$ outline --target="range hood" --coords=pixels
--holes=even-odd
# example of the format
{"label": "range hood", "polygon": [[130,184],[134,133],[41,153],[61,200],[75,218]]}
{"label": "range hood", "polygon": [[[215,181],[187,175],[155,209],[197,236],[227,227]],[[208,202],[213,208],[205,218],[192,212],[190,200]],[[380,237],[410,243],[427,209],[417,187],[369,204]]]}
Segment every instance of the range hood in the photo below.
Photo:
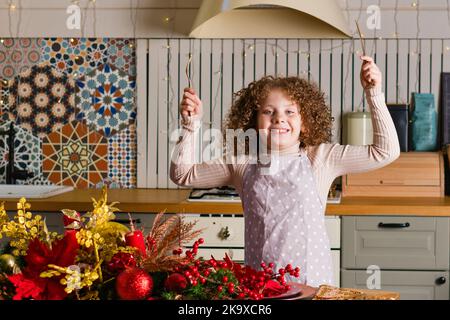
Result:
{"label": "range hood", "polygon": [[340,7],[335,0],[203,0],[189,36],[195,38],[340,38],[351,37],[347,22]]}

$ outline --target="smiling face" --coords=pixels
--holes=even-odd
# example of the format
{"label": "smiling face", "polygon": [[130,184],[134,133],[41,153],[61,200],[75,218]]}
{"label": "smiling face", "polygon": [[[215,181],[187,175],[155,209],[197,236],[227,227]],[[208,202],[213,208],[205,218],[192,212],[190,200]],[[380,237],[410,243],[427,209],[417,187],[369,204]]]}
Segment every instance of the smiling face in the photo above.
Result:
{"label": "smiling face", "polygon": [[290,148],[298,144],[302,126],[302,122],[298,104],[292,101],[279,89],[274,89],[268,94],[267,98],[262,105],[258,108],[257,123],[258,129],[261,135],[263,142],[267,141],[268,149],[282,151]]}

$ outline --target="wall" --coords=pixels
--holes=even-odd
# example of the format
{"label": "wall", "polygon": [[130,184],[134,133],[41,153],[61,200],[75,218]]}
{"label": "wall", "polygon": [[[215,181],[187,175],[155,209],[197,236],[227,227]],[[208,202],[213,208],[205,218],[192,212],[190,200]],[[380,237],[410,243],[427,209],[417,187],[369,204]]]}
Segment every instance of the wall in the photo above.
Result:
{"label": "wall", "polygon": [[[438,97],[440,72],[450,70],[449,10],[446,0],[417,1],[418,6],[412,7],[413,1],[379,1],[339,0],[355,39],[260,39],[192,40],[186,39],[201,1],[197,0],[176,1],[156,0],[116,0],[78,1],[83,17],[80,30],[69,30],[66,26],[67,14],[64,10],[74,1],[40,1],[22,0],[14,10],[8,10],[7,1],[3,0],[0,4],[0,37],[56,37],[73,38],[94,37],[124,37],[137,38],[137,121],[137,186],[142,187],[176,188],[170,181],[167,172],[172,144],[170,137],[171,130],[178,127],[178,104],[183,88],[187,83],[183,72],[189,50],[193,53],[194,83],[206,105],[204,133],[211,127],[219,128],[231,101],[232,93],[264,74],[295,75],[306,77],[318,83],[325,94],[334,118],[333,141],[341,142],[342,117],[347,112],[366,108],[359,82],[359,67],[358,54],[360,50],[354,20],[358,20],[367,41],[368,53],[376,58],[384,76],[383,88],[386,93],[387,103],[408,103],[411,92],[432,92]],[[380,6],[381,22],[379,30],[368,30],[366,23],[370,15],[365,9],[372,4]]]}

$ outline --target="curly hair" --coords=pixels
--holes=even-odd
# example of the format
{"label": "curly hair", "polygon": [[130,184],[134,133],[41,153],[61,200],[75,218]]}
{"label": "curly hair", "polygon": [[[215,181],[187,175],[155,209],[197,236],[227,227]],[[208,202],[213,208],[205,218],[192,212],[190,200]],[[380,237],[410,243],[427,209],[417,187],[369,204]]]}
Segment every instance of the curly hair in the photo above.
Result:
{"label": "curly hair", "polygon": [[261,106],[267,98],[270,92],[275,89],[280,89],[285,93],[287,98],[298,104],[301,118],[305,128],[305,132],[301,132],[300,147],[303,148],[331,141],[332,120],[330,111],[325,102],[324,93],[320,91],[317,85],[299,77],[281,77],[265,76],[259,80],[251,82],[247,87],[240,90],[233,95],[233,103],[225,121],[225,129],[242,129],[245,131],[249,129],[257,129],[257,119],[259,106]]}

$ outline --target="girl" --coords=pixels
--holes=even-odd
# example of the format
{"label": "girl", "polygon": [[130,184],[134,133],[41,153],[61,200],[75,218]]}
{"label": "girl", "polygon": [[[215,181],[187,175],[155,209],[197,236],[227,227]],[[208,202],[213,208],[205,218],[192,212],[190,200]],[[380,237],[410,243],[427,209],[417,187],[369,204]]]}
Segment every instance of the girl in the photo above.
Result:
{"label": "girl", "polygon": [[266,166],[252,161],[252,156],[246,157],[244,161],[228,163],[222,158],[194,165],[192,157],[194,131],[199,127],[202,114],[202,103],[193,90],[186,87],[181,103],[180,110],[182,117],[183,133],[178,143],[170,168],[171,178],[177,185],[204,188],[233,185],[241,197],[245,219],[245,264],[259,269],[261,263],[274,262],[276,270],[289,264],[300,267],[300,279],[286,279],[314,286],[333,283],[331,256],[324,215],[328,191],[335,178],[342,175],[372,170],[385,166],[398,158],[400,151],[396,130],[387,108],[381,88],[382,79],[381,73],[371,57],[363,56],[360,77],[371,111],[373,130],[373,144],[361,146],[331,144],[331,117],[323,95],[315,85],[297,77],[283,78],[265,77],[252,83],[237,93],[226,122],[228,129],[258,129],[262,141],[270,152],[271,163],[277,163],[277,170],[271,174],[264,172]]}

